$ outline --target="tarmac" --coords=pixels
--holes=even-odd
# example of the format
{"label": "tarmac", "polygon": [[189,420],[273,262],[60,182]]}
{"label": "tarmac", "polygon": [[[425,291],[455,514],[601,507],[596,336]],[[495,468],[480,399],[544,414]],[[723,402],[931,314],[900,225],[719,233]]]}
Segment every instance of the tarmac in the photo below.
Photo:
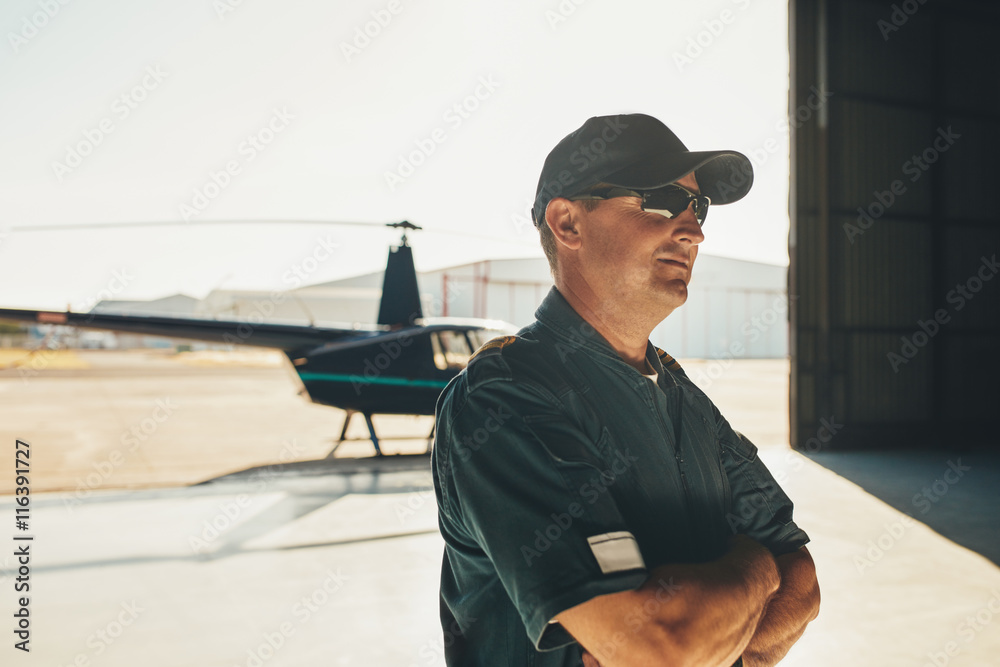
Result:
{"label": "tarmac", "polygon": [[[0,665],[200,666],[345,665],[421,667],[444,664],[436,594],[442,548],[426,451],[431,422],[427,417],[375,417],[385,452],[410,455],[370,459],[371,442],[348,442],[328,459],[345,414],[300,397],[293,371],[272,354],[168,354],[161,352],[80,351],[25,360],[0,356],[0,439],[10,445],[8,461],[0,471],[0,514],[11,528],[0,532],[0,617],[8,619]],[[709,361],[680,360],[691,376],[705,370],[703,388],[734,426],[757,443],[762,457],[795,504],[795,521],[810,535],[823,597],[820,614],[781,665],[1000,666],[1000,460],[994,454],[950,448],[924,452],[794,452],[787,447],[787,360],[739,360],[717,374]],[[29,544],[30,654],[14,649],[19,576],[14,549]],[[31,443],[29,530],[15,529],[14,451],[17,438]],[[351,434],[365,436],[360,419]]]}

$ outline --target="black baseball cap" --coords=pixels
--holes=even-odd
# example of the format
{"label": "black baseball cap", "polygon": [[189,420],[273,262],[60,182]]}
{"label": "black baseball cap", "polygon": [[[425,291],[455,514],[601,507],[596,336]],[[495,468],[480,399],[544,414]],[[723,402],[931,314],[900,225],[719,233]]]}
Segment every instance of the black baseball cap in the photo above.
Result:
{"label": "black baseball cap", "polygon": [[727,150],[691,152],[669,128],[659,120],[646,114],[622,114],[591,117],[578,129],[561,140],[546,158],[541,173],[532,210],[532,217],[536,226],[541,225],[548,202],[555,197],[567,197],[578,194],[599,183],[637,190],[647,190],[665,186],[694,171],[701,193],[710,197],[712,205],[728,204],[739,200],[747,194],[753,182],[753,168],[748,158],[739,152]]}

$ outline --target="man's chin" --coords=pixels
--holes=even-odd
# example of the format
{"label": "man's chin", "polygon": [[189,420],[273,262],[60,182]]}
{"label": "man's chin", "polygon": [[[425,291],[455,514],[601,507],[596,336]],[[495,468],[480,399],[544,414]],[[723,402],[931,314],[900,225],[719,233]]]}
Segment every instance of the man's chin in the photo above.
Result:
{"label": "man's chin", "polygon": [[663,282],[661,290],[664,294],[682,299],[681,304],[688,298],[688,287],[686,282],[679,278],[674,279]]}
{"label": "man's chin", "polygon": [[654,290],[656,302],[665,309],[672,310],[684,304],[688,297],[688,290],[687,285],[682,279],[674,279],[661,284]]}

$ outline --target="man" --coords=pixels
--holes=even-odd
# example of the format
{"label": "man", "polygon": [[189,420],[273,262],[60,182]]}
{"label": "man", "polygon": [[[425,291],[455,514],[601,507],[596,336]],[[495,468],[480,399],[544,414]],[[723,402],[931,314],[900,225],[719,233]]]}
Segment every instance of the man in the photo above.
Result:
{"label": "man", "polygon": [[533,213],[556,283],[536,313],[537,321],[513,335],[485,344],[439,398],[433,466],[440,527],[446,543],[441,580],[441,613],[448,665],[623,665],[760,666],[778,662],[818,613],[819,591],[805,533],[792,521],[792,504],[757,456],[756,446],[734,429],[670,356],[647,340],[654,327],[685,301],[708,207],[740,200],[750,188],[753,168],[743,155],[730,151],[692,152],[659,120],[640,114],[592,118],[554,147],[543,165]]}

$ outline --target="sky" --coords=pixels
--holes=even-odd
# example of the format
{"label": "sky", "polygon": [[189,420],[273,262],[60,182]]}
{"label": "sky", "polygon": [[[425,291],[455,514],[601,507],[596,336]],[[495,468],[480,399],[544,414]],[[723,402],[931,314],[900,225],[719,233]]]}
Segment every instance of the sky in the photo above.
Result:
{"label": "sky", "polygon": [[[100,298],[147,299],[182,293],[201,298],[213,289],[285,289],[380,270],[398,233],[376,225],[405,219],[426,228],[410,236],[418,270],[430,270],[490,258],[543,256],[528,216],[544,157],[559,140],[594,115],[641,111],[661,119],[693,150],[732,149],[748,154],[755,166],[754,188],[739,204],[711,209],[700,253],[788,265],[787,3],[782,0],[647,1],[555,0],[505,2],[406,0],[173,0],[169,3],[116,0],[5,0],[0,9],[0,307],[85,310]],[[352,225],[306,224],[294,221],[346,222]]]}

